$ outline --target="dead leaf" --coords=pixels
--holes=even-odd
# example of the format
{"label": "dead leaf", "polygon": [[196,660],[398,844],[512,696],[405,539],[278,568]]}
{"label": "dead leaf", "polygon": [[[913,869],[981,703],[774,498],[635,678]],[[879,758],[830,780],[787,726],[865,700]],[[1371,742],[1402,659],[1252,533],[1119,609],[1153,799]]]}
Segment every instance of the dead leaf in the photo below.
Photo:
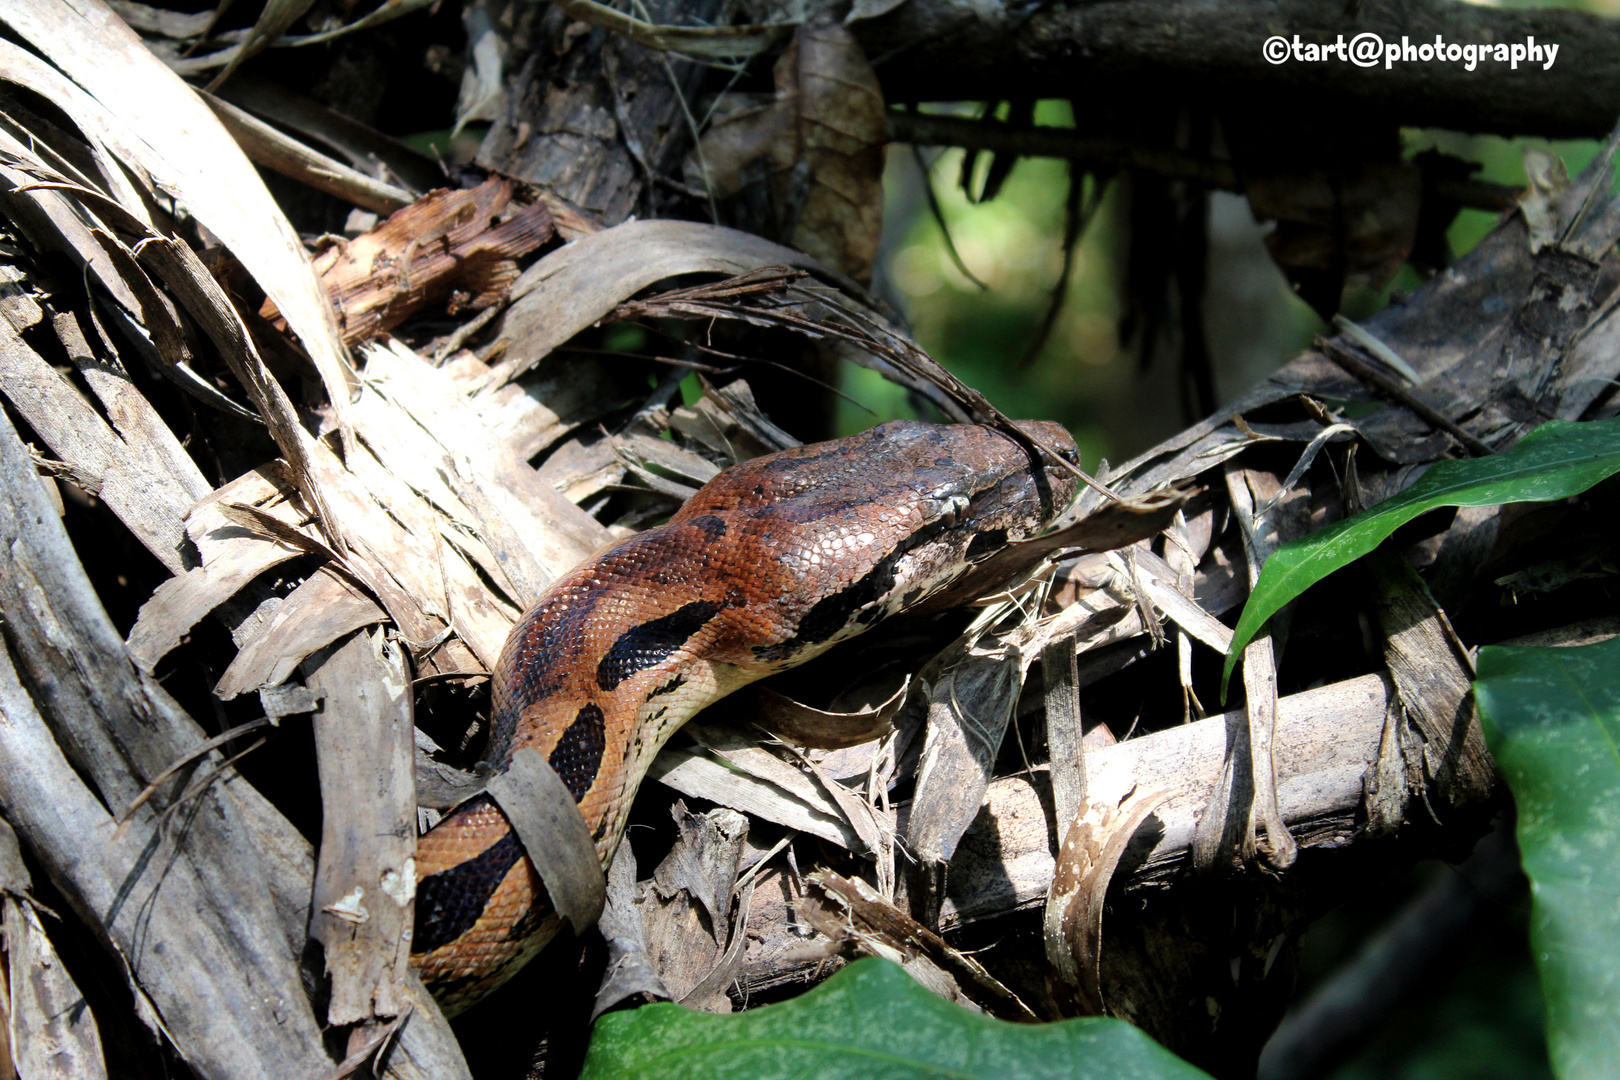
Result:
{"label": "dead leaf", "polygon": [[821,710],[810,706],[763,686],[753,686],[743,692],[749,696],[740,703],[751,721],[787,743],[805,748],[843,749],[866,743],[883,736],[893,730],[893,719],[903,704],[910,686],[908,680],[883,702],[852,711]]}
{"label": "dead leaf", "polygon": [[1170,792],[1158,791],[1131,799],[1130,793],[1116,805],[1111,800],[1083,802],[1064,838],[1045,906],[1044,933],[1047,957],[1066,983],[1074,989],[1080,1014],[1097,1015],[1104,1011],[1099,968],[1102,916],[1109,882],[1135,831],[1154,810],[1169,799]]}
{"label": "dead leaf", "polygon": [[[386,331],[423,307],[449,300],[452,315],[461,310],[485,308],[504,299],[518,275],[517,261],[556,235],[551,218],[544,205],[514,203],[512,182],[494,177],[475,188],[461,191],[437,190],[393,214],[377,228],[348,242],[328,248],[315,259],[315,268],[336,309],[343,341],[352,345]],[[274,320],[280,314],[269,300],[260,314]]]}
{"label": "dead leaf", "polygon": [[847,878],[829,870],[818,870],[807,877],[812,890],[803,909],[805,918],[835,944],[861,954],[883,957],[901,965],[914,979],[935,993],[973,1009],[1011,1020],[1037,1021],[1035,1012],[972,957],[956,949],[877,892],[869,883],[858,878]]}
{"label": "dead leaf", "polygon": [[689,169],[697,172],[696,181],[722,199],[752,199],[763,193],[769,208],[763,230],[863,283],[870,281],[881,229],[883,149],[885,143],[884,106],[880,84],[851,32],[837,24],[823,22],[802,26],[774,69],[776,100],[767,106],[742,112],[716,123],[704,137]]}
{"label": "dead leaf", "polygon": [[714,1012],[731,1012],[731,1003],[724,991],[734,973],[746,931],[746,903],[740,907],[736,921],[731,918],[732,902],[749,821],[744,815],[723,807],[700,814],[689,813],[681,800],[671,808],[679,838],[650,881],[642,883],[635,906],[645,926],[648,954],[653,968],[672,997],[692,1007]]}
{"label": "dead leaf", "polygon": [[[1377,289],[1389,280],[1411,254],[1416,238],[1424,185],[1419,170],[1407,162],[1373,162],[1362,164],[1347,173],[1267,174],[1247,176],[1244,186],[1255,218],[1262,221],[1275,220],[1278,227],[1264,239],[1273,259],[1297,287],[1306,276],[1331,275],[1342,283],[1363,283]],[[1335,287],[1325,292],[1336,307],[1338,291]]]}

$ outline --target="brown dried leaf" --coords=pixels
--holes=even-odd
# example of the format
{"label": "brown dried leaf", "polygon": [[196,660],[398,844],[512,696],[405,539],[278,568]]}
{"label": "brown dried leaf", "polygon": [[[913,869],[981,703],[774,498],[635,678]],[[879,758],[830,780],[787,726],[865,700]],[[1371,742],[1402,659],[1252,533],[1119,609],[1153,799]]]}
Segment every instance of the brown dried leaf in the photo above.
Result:
{"label": "brown dried leaf", "polygon": [[928,716],[926,740],[919,765],[907,839],[921,867],[931,875],[932,905],[942,897],[943,873],[962,836],[978,813],[1008,721],[1017,703],[1021,681],[1021,659],[1016,647],[991,635],[980,641],[971,633],[935,657],[918,677],[923,692],[915,696]]}
{"label": "brown dried leaf", "polygon": [[[739,274],[781,264],[811,271],[854,294],[862,293],[858,285],[805,255],[752,234],[718,226],[686,221],[650,219],[630,221],[593,233],[550,252],[528,268],[512,286],[512,306],[497,320],[495,334],[509,343],[500,361],[475,381],[474,390],[485,391],[501,387],[539,362],[570,338],[608,316],[618,304],[663,279],[694,273]],[[566,222],[559,216],[559,227],[566,232]],[[559,206],[546,203],[555,214]]]}
{"label": "brown dried leaf", "polygon": [[910,687],[909,679],[883,703],[851,711],[822,710],[802,703],[764,686],[752,686],[738,695],[738,704],[755,724],[788,743],[800,747],[838,750],[859,745],[881,737],[893,730],[893,719],[903,704]]}
{"label": "brown dried leaf", "polygon": [[1094,1016],[1103,1012],[1099,965],[1103,909],[1109,882],[1134,832],[1158,806],[1169,800],[1171,792],[1159,791],[1133,798],[1130,793],[1116,805],[1111,800],[1083,802],[1065,836],[1045,906],[1044,932],[1047,957],[1065,982],[1074,988],[1080,1013]]}
{"label": "brown dried leaf", "polygon": [[776,101],[718,122],[704,137],[695,161],[717,196],[728,199],[761,184],[766,186],[778,236],[810,255],[864,283],[870,281],[881,229],[883,149],[885,143],[884,106],[880,84],[852,34],[841,25],[823,22],[802,26],[775,67]]}
{"label": "brown dried leaf", "polygon": [[[556,235],[550,215],[542,204],[514,204],[512,182],[497,176],[468,191],[436,190],[393,214],[377,228],[345,244],[333,245],[316,258],[315,267],[336,308],[342,338],[351,345],[384,332],[423,307],[448,300],[453,311],[483,308],[501,301],[518,275],[517,261]],[[274,304],[268,301],[261,313],[272,320],[279,316]]]}
{"label": "brown dried leaf", "polygon": [[1415,241],[1422,198],[1422,178],[1417,168],[1407,162],[1370,162],[1340,176],[1272,174],[1247,177],[1245,188],[1256,219],[1278,221],[1277,228],[1266,237],[1268,251],[1292,281],[1302,273],[1343,273],[1346,280],[1378,288],[1408,259]]}
{"label": "brown dried leaf", "polygon": [[257,164],[374,213],[391,213],[411,204],[413,193],[397,185],[384,182],[323,153],[229,102],[200,91],[222,124],[250,159]]}
{"label": "brown dried leaf", "polygon": [[604,909],[597,926],[608,948],[608,963],[592,1009],[592,1021],[603,1012],[638,994],[654,1000],[670,1000],[671,995],[654,967],[648,950],[636,876],[637,870],[632,844],[620,844],[607,872],[607,890]]}
{"label": "brown dried leaf", "polygon": [[821,902],[804,904],[805,917],[823,934],[836,943],[864,955],[880,956],[900,964],[920,983],[942,997],[1006,1019],[1029,1021],[1039,1020],[1032,1010],[972,957],[950,946],[940,937],[884,898],[864,880],[844,877],[827,869],[810,874],[807,880],[814,891],[808,896]]}
{"label": "brown dried leaf", "polygon": [[742,906],[734,923],[730,916],[739,864],[750,823],[744,815],[723,807],[701,814],[688,813],[683,800],[671,807],[679,835],[670,853],[656,869],[650,882],[644,882],[635,906],[644,922],[649,956],[660,980],[675,1000],[706,1011],[731,1012],[731,1003],[724,992],[739,959],[747,912]]}

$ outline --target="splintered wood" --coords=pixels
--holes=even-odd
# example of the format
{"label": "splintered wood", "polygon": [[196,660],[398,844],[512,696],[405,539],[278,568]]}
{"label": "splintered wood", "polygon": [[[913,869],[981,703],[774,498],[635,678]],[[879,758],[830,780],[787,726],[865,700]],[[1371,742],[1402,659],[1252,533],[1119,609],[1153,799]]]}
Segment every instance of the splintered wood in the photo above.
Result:
{"label": "splintered wood", "polygon": [[[512,181],[494,177],[469,190],[437,190],[391,215],[381,226],[354,239],[332,241],[315,259],[315,270],[330,295],[344,342],[350,346],[377,336],[429,305],[445,303],[447,314],[485,309],[503,300],[519,273],[518,261],[552,239],[556,232],[551,215],[542,203],[515,201]],[[274,304],[268,301],[261,314],[275,321],[280,315]]]}

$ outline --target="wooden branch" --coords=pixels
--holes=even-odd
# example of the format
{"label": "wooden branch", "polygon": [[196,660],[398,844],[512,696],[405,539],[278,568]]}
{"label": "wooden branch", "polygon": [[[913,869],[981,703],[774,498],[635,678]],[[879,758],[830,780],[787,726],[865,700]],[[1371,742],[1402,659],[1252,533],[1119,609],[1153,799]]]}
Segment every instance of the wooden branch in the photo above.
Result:
{"label": "wooden branch", "polygon": [[[1366,774],[1376,760],[1394,689],[1388,677],[1371,674],[1281,699],[1274,737],[1281,814],[1301,849],[1341,847],[1357,836]],[[1242,709],[1089,752],[1086,759],[1088,798],[1117,801],[1130,790],[1171,793],[1135,837],[1115,877],[1128,888],[1166,884],[1187,865],[1197,825],[1221,779],[1227,744],[1248,724]],[[1055,831],[1045,765],[1031,773],[992,781],[976,820],[952,856],[940,921],[944,930],[1042,904],[1053,876]],[[750,994],[801,976],[802,941],[787,910],[786,891],[772,870],[761,876],[751,926],[762,938],[751,941],[740,980]],[[902,829],[909,809],[901,807]]]}
{"label": "wooden branch", "polygon": [[[1153,147],[1121,139],[1088,136],[1072,129],[1053,127],[1019,127],[954,116],[890,111],[885,117],[888,139],[918,145],[955,146],[1021,156],[1059,158],[1093,166],[1111,166],[1199,184],[1214,189],[1241,193],[1244,185],[1233,162],[1222,158],[1208,158],[1175,150]],[[1519,189],[1481,180],[1452,180],[1440,178],[1435,181],[1436,194],[1466,207],[1500,212],[1514,206]]]}
{"label": "wooden branch", "polygon": [[[1366,4],[1352,17],[1341,0],[1227,0],[1217,3],[1188,0],[1149,4],[1118,0],[1082,5],[989,6],[942,0],[911,0],[881,18],[852,24],[876,67],[888,101],[997,100],[1015,85],[1021,92],[1088,102],[1105,93],[1107,101],[1195,101],[1217,110],[1246,103],[1275,111],[1279,102],[1316,114],[1384,117],[1405,126],[1555,137],[1599,137],[1612,126],[1620,99],[1620,23],[1584,12],[1487,8],[1444,0],[1398,4]],[[1366,70],[1346,61],[1267,63],[1261,46],[1272,35],[1331,45],[1341,33],[1347,42],[1368,31],[1387,42],[1433,43],[1438,35],[1447,43],[1557,44],[1555,64],[1481,62],[1470,72],[1463,63],[1403,61]]]}

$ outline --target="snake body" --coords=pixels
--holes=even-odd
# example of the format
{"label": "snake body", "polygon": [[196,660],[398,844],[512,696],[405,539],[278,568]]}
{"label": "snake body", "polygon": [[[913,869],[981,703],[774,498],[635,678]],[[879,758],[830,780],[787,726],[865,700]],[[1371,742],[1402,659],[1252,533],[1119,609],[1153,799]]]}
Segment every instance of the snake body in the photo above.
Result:
{"label": "snake body", "polygon": [[[663,744],[693,714],[739,687],[812,658],[935,592],[1006,544],[1039,532],[1075,494],[1074,476],[1045,462],[1033,469],[1031,452],[993,428],[894,421],[853,437],[795,448],[748,461],[719,473],[666,523],[623,540],[555,581],[515,626],[495,671],[487,762],[499,771],[521,747],[533,747],[546,757],[575,798],[605,868],[620,842],[635,789]],[[554,936],[562,922],[504,814],[485,796],[464,803],[420,839],[412,963],[446,1012],[458,1012],[510,977]],[[1075,443],[1056,423],[1025,422],[1019,426],[1073,460]]]}

